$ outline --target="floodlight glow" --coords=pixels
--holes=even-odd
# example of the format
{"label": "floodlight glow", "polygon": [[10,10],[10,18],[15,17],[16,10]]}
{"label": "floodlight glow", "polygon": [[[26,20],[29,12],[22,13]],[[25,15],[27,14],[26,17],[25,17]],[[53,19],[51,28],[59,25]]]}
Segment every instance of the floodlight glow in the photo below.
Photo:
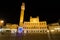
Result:
{"label": "floodlight glow", "polygon": [[54,32],[54,30],[51,30],[51,32]]}
{"label": "floodlight glow", "polygon": [[3,21],[2,19],[1,23],[5,22]]}
{"label": "floodlight glow", "polygon": [[49,30],[46,31],[49,32]]}
{"label": "floodlight glow", "polygon": [[18,31],[15,29],[11,29],[11,33],[16,33]]}
{"label": "floodlight glow", "polygon": [[59,30],[60,28],[54,28],[55,30]]}
{"label": "floodlight glow", "polygon": [[25,30],[24,33],[27,33]]}
{"label": "floodlight glow", "polygon": [[11,33],[16,33],[13,31],[11,31]]}

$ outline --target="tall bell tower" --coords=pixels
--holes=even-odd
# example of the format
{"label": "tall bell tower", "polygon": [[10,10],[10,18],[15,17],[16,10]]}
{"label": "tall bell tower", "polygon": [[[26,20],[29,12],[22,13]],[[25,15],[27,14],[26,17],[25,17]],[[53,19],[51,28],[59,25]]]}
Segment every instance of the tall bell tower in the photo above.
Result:
{"label": "tall bell tower", "polygon": [[20,19],[19,26],[23,26],[24,16],[25,7],[25,3],[22,3],[21,8]]}

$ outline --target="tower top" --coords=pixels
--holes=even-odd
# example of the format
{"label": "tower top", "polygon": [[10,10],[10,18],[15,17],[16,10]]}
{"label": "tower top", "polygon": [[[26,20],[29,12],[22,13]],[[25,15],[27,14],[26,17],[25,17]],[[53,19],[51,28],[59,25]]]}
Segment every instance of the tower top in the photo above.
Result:
{"label": "tower top", "polygon": [[25,3],[23,2],[21,6],[21,9],[24,10],[25,10]]}

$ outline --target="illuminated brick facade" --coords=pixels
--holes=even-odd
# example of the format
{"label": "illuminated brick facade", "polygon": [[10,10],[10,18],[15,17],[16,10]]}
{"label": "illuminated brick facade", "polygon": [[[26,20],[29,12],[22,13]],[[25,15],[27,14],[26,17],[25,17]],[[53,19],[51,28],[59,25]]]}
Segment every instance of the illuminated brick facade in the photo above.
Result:
{"label": "illuminated brick facade", "polygon": [[19,24],[22,28],[23,26],[24,32],[28,32],[27,31],[31,33],[31,32],[35,32],[34,31],[39,33],[40,32],[43,30],[43,31],[47,31],[47,25],[46,21],[39,21],[39,16],[35,17],[37,18],[32,18],[32,16],[30,16],[30,21],[29,22],[25,21],[22,20],[24,20],[24,16],[25,4],[24,5],[22,4],[24,6],[21,6],[21,10],[20,23]]}

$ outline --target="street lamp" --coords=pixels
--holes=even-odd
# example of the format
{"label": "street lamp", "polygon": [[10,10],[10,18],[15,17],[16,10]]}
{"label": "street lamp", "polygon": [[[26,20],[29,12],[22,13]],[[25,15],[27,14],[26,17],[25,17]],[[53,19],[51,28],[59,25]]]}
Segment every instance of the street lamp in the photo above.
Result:
{"label": "street lamp", "polygon": [[0,20],[0,26],[1,28],[4,24],[4,20]]}
{"label": "street lamp", "polygon": [[1,23],[4,23],[3,19],[2,21],[1,19]]}

